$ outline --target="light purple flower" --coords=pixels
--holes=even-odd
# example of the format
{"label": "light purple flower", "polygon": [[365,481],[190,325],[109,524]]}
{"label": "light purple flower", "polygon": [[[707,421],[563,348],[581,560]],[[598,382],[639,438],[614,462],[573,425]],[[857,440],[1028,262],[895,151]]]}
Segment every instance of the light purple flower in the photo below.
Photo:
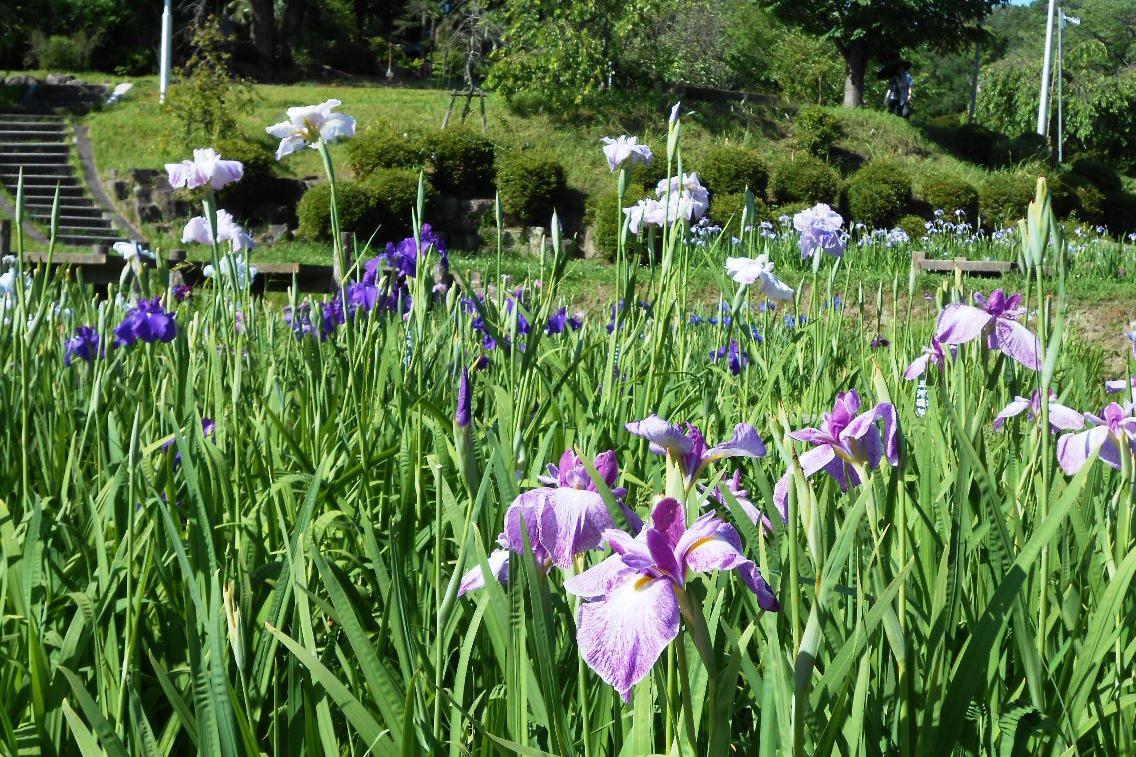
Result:
{"label": "light purple flower", "polygon": [[1127,449],[1129,455],[1136,454],[1136,419],[1133,415],[1133,404],[1110,403],[1099,416],[1087,413],[1083,417],[1093,425],[1087,430],[1066,434],[1059,439],[1057,445],[1058,462],[1067,475],[1075,475],[1085,464],[1092,453],[1099,450],[1099,460],[1118,471],[1121,467],[1121,449]]}
{"label": "light purple flower", "polygon": [[946,345],[961,345],[985,335],[987,347],[1004,353],[1024,366],[1033,370],[1039,370],[1041,366],[1039,344],[1036,336],[1017,320],[1026,312],[1020,305],[1022,298],[1021,294],[1007,296],[1003,290],[997,288],[987,297],[975,292],[974,299],[978,307],[957,303],[949,304],[940,312],[936,325],[935,337]]}
{"label": "light purple flower", "polygon": [[1129,380],[1122,379],[1106,381],[1105,384],[1106,393],[1112,394],[1128,390],[1136,392],[1136,376],[1132,376]]}
{"label": "light purple flower", "polygon": [[686,528],[683,506],[673,498],[663,498],[653,508],[650,527],[634,538],[618,530],[607,530],[603,536],[615,553],[590,569],[565,581],[565,591],[585,599],[577,613],[577,639],[580,656],[603,680],[614,687],[626,703],[632,687],[646,676],[667,646],[680,633],[681,596],[691,573],[733,569],[756,596],[761,609],[777,612],[780,607],[775,595],[753,562],[745,558],[737,531],[710,512]]}
{"label": "light purple flower", "polygon": [[[548,466],[549,476],[539,479],[548,486],[521,493],[506,511],[504,533],[498,538],[506,554],[510,551],[520,553],[524,552],[523,522],[536,564],[545,571],[553,567],[570,568],[574,555],[600,547],[604,530],[614,527],[614,522],[601,495],[574,451],[568,450],[561,457],[559,466]],[[608,451],[597,456],[595,462],[596,471],[610,488],[618,479],[618,465],[614,452]],[[481,569],[479,565],[463,576],[460,594],[485,586]],[[623,508],[632,527],[641,526],[641,519],[627,508]],[[619,499],[627,493],[616,487],[611,493]],[[490,554],[491,564],[502,558]]]}
{"label": "light purple flower", "polygon": [[[223,209],[218,209],[216,213],[217,233],[218,242],[229,241],[234,252],[253,249],[253,238],[239,225],[235,221],[230,213]],[[211,245],[213,241],[209,220],[203,216],[198,216],[190,219],[186,224],[183,230],[182,241]]]}
{"label": "light purple flower", "polygon": [[688,486],[695,481],[708,464],[719,460],[736,457],[760,458],[765,456],[766,449],[755,428],[751,424],[741,423],[735,426],[732,438],[709,449],[702,434],[697,426],[687,423],[685,430],[668,422],[657,415],[653,414],[646,419],[626,424],[626,428],[631,434],[647,439],[652,454],[665,455],[680,466],[685,475]]}
{"label": "light purple flower", "polygon": [[[947,352],[944,348],[944,344],[932,336],[931,345],[925,348],[922,355],[914,360],[906,369],[902,377],[907,380],[913,380],[923,375],[930,366],[944,366],[947,356]],[[957,347],[952,345],[950,351],[952,358],[957,354]]]}
{"label": "light purple flower", "polygon": [[813,207],[796,213],[793,218],[793,225],[800,235],[799,245],[803,258],[809,258],[820,251],[835,257],[842,257],[845,251],[845,242],[841,233],[843,218],[828,205],[824,203],[819,203]]}
{"label": "light purple flower", "polygon": [[1128,326],[1128,330],[1124,332],[1125,336],[1130,342],[1133,357],[1136,357],[1136,321],[1131,321]]}
{"label": "light purple flower", "polygon": [[[1028,411],[1029,419],[1035,424],[1041,421],[1041,397],[1040,390],[1035,390],[1029,399],[1017,395],[996,417],[993,424],[995,430],[1000,429],[1010,417],[1014,417]],[[1075,430],[1084,427],[1084,417],[1079,413],[1066,406],[1056,402],[1056,394],[1050,389],[1049,412],[1049,423],[1051,432]]]}
{"label": "light purple flower", "polygon": [[[807,427],[789,434],[790,438],[810,444],[812,448],[800,455],[799,460],[803,473],[807,477],[822,470],[829,474],[844,491],[861,483],[853,464],[868,470],[876,470],[885,458],[890,465],[898,465],[898,427],[895,407],[890,403],[879,403],[860,415],[861,399],[855,390],[838,393],[832,412],[823,414],[821,428]],[[788,490],[791,472],[787,471],[774,488],[774,500],[784,522],[788,522]],[[877,426],[877,422],[882,422],[882,430]]]}
{"label": "light purple flower", "polygon": [[[741,470],[736,470],[732,477],[724,480],[725,487],[731,494],[741,508],[754,524],[761,523],[766,530],[773,532],[773,523],[750,499],[748,491],[741,486]],[[722,486],[720,485],[710,493],[710,498],[716,501],[724,508],[728,507],[725,497],[722,492]]]}
{"label": "light purple flower", "polygon": [[200,148],[193,151],[193,159],[165,165],[170,185],[175,188],[195,189],[207,185],[217,191],[230,183],[238,181],[243,177],[243,163],[233,160],[223,160],[218,152],[211,148]]}
{"label": "light purple flower", "polygon": [[616,171],[620,166],[628,162],[630,166],[639,163],[650,163],[653,156],[650,148],[646,145],[638,143],[635,137],[623,135],[617,138],[603,137],[602,141],[604,145],[603,150],[612,172]]}
{"label": "light purple flower", "polygon": [[268,134],[281,140],[275,157],[278,160],[305,147],[317,148],[320,143],[330,143],[342,138],[352,138],[355,133],[355,118],[332,111],[342,103],[337,99],[330,99],[319,105],[287,108],[287,120],[266,128]]}
{"label": "light purple flower", "polygon": [[736,282],[745,286],[758,285],[761,291],[766,297],[776,300],[788,300],[794,296],[794,290],[776,277],[773,272],[774,264],[770,262],[768,254],[762,253],[755,258],[733,257],[727,257],[725,265],[727,274]]}
{"label": "light purple flower", "polygon": [[668,215],[676,213],[689,222],[696,221],[703,216],[709,206],[709,192],[701,183],[696,172],[659,180],[656,189],[656,194],[661,204],[666,205]]}

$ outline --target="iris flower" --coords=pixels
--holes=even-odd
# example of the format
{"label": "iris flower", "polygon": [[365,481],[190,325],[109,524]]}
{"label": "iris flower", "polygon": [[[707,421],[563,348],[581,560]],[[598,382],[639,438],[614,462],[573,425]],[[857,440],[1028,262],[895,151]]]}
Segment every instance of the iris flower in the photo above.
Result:
{"label": "iris flower", "polygon": [[770,262],[768,254],[762,253],[755,258],[735,257],[728,257],[725,264],[727,274],[736,282],[745,286],[758,285],[761,291],[766,297],[776,300],[787,300],[793,298],[794,290],[776,278],[773,272],[774,264]]}
{"label": "iris flower", "polygon": [[242,255],[227,254],[220,257],[216,271],[212,264],[207,264],[203,270],[203,275],[207,278],[212,278],[218,274],[223,284],[234,286],[239,290],[248,289],[258,272],[257,267],[249,265]]}
{"label": "iris flower", "polygon": [[[996,416],[993,426],[995,430],[1000,429],[1010,417],[1014,417],[1028,411],[1029,419],[1034,423],[1039,423],[1041,419],[1041,396],[1039,390],[1035,390],[1029,399],[1017,396]],[[1050,390],[1049,413],[1049,423],[1051,432],[1075,430],[1082,428],[1084,424],[1084,415],[1064,405],[1055,402],[1056,394]]]}
{"label": "iris flower", "polygon": [[825,203],[820,203],[812,207],[797,213],[793,217],[793,225],[800,235],[799,245],[803,258],[810,258],[820,252],[836,257],[842,257],[845,251],[845,243],[841,233],[843,222],[842,216]]}
{"label": "iris flower", "polygon": [[1105,384],[1106,393],[1116,393],[1128,390],[1136,391],[1136,376],[1132,376],[1129,380],[1122,379],[1106,381]]}
{"label": "iris flower", "polygon": [[646,145],[638,143],[636,138],[624,135],[617,138],[603,137],[602,141],[604,145],[603,150],[612,172],[625,163],[632,165],[639,163],[650,163],[653,156],[650,148]]}
{"label": "iris flower", "polygon": [[760,608],[773,612],[781,609],[775,595],[753,562],[743,556],[740,538],[734,528],[711,513],[701,517],[687,529],[683,505],[673,498],[662,498],[653,509],[650,526],[636,537],[611,528],[602,535],[615,553],[599,564],[565,581],[565,591],[584,599],[577,613],[577,639],[580,656],[603,680],[614,687],[626,703],[632,687],[647,675],[669,643],[677,637],[680,629],[680,614],[686,614],[685,587],[691,573],[733,569],[756,596]]}
{"label": "iris flower", "polygon": [[74,336],[67,340],[65,347],[64,365],[70,368],[75,358],[88,362],[104,355],[105,351],[102,347],[100,337],[97,331],[91,326],[84,325],[76,328]]}
{"label": "iris flower", "polygon": [[716,350],[710,350],[710,361],[716,364],[721,359],[726,358],[727,362],[727,367],[732,375],[739,375],[742,370],[748,367],[749,361],[748,354],[740,348],[737,340],[731,340],[729,345],[720,347]]}
{"label": "iris flower", "polygon": [[[913,380],[923,375],[930,366],[941,366],[945,364],[947,355],[944,345],[939,339],[932,337],[931,345],[925,348],[922,355],[914,360],[906,369],[903,376],[906,380]],[[957,352],[957,347],[952,345],[949,349],[953,358]]]}
{"label": "iris flower", "polygon": [[218,152],[211,148],[200,148],[193,151],[193,159],[165,165],[170,185],[175,188],[195,189],[207,185],[214,190],[218,190],[230,183],[238,181],[243,177],[243,163],[233,160],[223,160]]}
{"label": "iris flower", "polygon": [[1003,290],[997,288],[987,297],[975,292],[974,299],[978,307],[957,303],[948,304],[938,316],[935,337],[944,344],[961,345],[985,335],[988,349],[1000,351],[1032,370],[1039,370],[1041,366],[1037,337],[1017,320],[1026,312],[1020,305],[1023,295],[1017,294],[1007,296]]}
{"label": "iris flower", "polygon": [[668,460],[674,461],[684,473],[688,487],[710,463],[727,458],[740,457],[758,458],[766,456],[766,449],[755,428],[751,424],[741,423],[736,425],[731,439],[708,449],[700,428],[687,422],[685,430],[654,414],[645,419],[626,424],[626,428],[630,433],[648,440],[651,453],[667,456]]}
{"label": "iris flower", "polygon": [[355,118],[332,111],[342,103],[337,99],[330,99],[319,105],[287,108],[287,120],[266,128],[268,134],[281,140],[276,153],[276,160],[306,147],[317,148],[320,143],[330,143],[342,138],[352,138],[355,133]]}
{"label": "iris flower", "polygon": [[1118,471],[1121,467],[1120,449],[1127,449],[1130,455],[1136,454],[1136,419],[1133,415],[1133,405],[1129,403],[1122,405],[1111,402],[1102,412],[1099,417],[1088,412],[1083,417],[1093,425],[1087,430],[1066,434],[1058,440],[1057,453],[1059,463],[1067,475],[1075,475],[1084,465],[1092,453],[1099,450],[1099,460]]}
{"label": "iris flower", "polygon": [[[539,478],[546,486],[521,493],[506,511],[504,532],[497,538],[500,548],[489,555],[488,561],[494,576],[500,581],[507,581],[509,552],[523,553],[524,545],[521,523],[525,525],[535,561],[545,571],[552,567],[571,568],[574,555],[600,547],[605,530],[613,528],[614,523],[603,499],[580,459],[571,449],[561,456],[558,466],[548,466],[549,475]],[[595,469],[609,487],[614,487],[618,477],[618,464],[613,450],[596,456]],[[458,596],[484,587],[486,579],[478,565],[463,576]],[[643,525],[634,512],[624,508],[633,527]],[[627,493],[615,487],[611,493],[619,500]]]}
{"label": "iris flower", "polygon": [[[856,390],[838,393],[832,412],[823,414],[821,428],[808,427],[789,433],[790,438],[810,444],[812,448],[800,455],[799,462],[806,478],[822,470],[831,476],[844,491],[861,483],[856,467],[874,471],[885,459],[892,465],[898,465],[898,432],[895,406],[890,403],[880,403],[860,414],[861,400]],[[788,470],[774,488],[774,500],[784,521],[788,522],[788,489],[791,475]],[[876,424],[882,421],[882,431]]]}
{"label": "iris flower", "polygon": [[[251,250],[254,244],[251,236],[237,223],[229,212],[219,208],[216,212],[217,236],[217,242],[229,241],[234,252],[245,250]],[[198,216],[190,219],[186,224],[183,230],[182,241],[187,243],[192,242],[209,245],[213,244],[213,236],[209,221],[205,216]]]}
{"label": "iris flower", "polygon": [[151,299],[140,299],[134,307],[129,310],[123,320],[114,330],[115,337],[114,342],[115,346],[129,346],[138,341],[146,343],[161,342],[171,342],[176,336],[176,324],[172,316],[163,309],[159,296]]}

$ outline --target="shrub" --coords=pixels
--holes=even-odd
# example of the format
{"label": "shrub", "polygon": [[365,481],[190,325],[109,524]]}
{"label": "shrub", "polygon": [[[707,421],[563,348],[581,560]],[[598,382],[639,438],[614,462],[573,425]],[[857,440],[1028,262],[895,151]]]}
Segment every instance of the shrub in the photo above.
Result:
{"label": "shrub", "polygon": [[496,164],[497,185],[504,213],[524,223],[544,223],[549,221],[556,204],[562,195],[566,185],[564,167],[551,156],[537,152],[523,150],[499,156]]}
{"label": "shrub", "polygon": [[927,234],[925,219],[917,215],[908,214],[901,217],[894,226],[904,231],[912,242],[916,242]]}
{"label": "shrub", "polygon": [[774,164],[770,175],[769,188],[769,198],[777,204],[798,203],[814,204],[820,202],[835,204],[840,194],[840,178],[836,171],[822,161],[814,157],[802,155],[794,159],[784,158]]}
{"label": "shrub", "polygon": [[921,199],[934,209],[941,209],[950,214],[959,209],[965,212],[967,220],[973,223],[977,221],[979,205],[979,194],[977,189],[965,180],[951,174],[938,172],[928,176],[923,180],[920,192]]}
{"label": "shrub", "polygon": [[1103,223],[1105,197],[1104,193],[1085,178],[1075,173],[1069,172],[1051,171],[1047,179],[1052,198],[1053,211],[1060,218],[1075,216],[1081,220],[1095,224]]}
{"label": "shrub", "polygon": [[1077,185],[1074,190],[1077,202],[1074,212],[1079,219],[1095,225],[1106,223],[1106,196],[1099,188],[1086,181]]}
{"label": "shrub", "polygon": [[1012,224],[1024,216],[1028,205],[1034,196],[1034,182],[1027,175],[1011,173],[994,173],[986,181],[980,192],[980,213],[984,224],[992,228],[1002,228]]}
{"label": "shrub", "polygon": [[666,150],[665,145],[651,145],[653,160],[649,163],[640,163],[633,166],[629,179],[629,185],[634,184],[640,186],[644,189],[654,191],[660,181],[664,180],[667,176]]}
{"label": "shrub", "polygon": [[970,124],[959,125],[956,117],[945,117],[934,121],[924,127],[924,131],[931,140],[960,159],[984,166],[992,166],[996,157],[997,133],[986,127]]}
{"label": "shrub", "polygon": [[1121,234],[1136,230],[1136,195],[1123,191],[1106,193],[1103,205],[1104,221],[1113,234]]}
{"label": "shrub", "polygon": [[464,126],[452,126],[428,133],[424,139],[425,155],[434,185],[441,193],[463,196],[475,195],[491,197],[494,175],[494,146],[486,137]]}
{"label": "shrub", "polygon": [[708,148],[698,161],[696,168],[702,183],[713,193],[732,194],[742,192],[748,187],[754,195],[759,197],[764,195],[768,181],[768,172],[764,163],[754,150],[736,145],[716,144]]}
{"label": "shrub", "polygon": [[92,55],[99,42],[99,33],[90,34],[82,29],[71,35],[55,35],[47,36],[39,31],[33,31],[28,38],[28,51],[25,57],[25,63],[32,67],[57,71],[81,71],[90,69]]}
{"label": "shrub", "polygon": [[911,180],[906,170],[896,162],[880,159],[870,161],[852,176],[847,185],[845,202],[851,221],[859,221],[873,228],[888,228],[904,214],[911,202],[912,194]]}
{"label": "shrub", "polygon": [[[585,221],[591,228],[593,241],[600,255],[609,261],[616,259],[619,235],[622,230],[623,215],[620,208],[618,195],[615,189],[591,195],[587,201]],[[644,259],[646,254],[646,232],[641,239],[629,233],[626,245],[627,255],[632,259]],[[640,191],[629,187],[624,196],[623,207],[628,207],[649,196],[654,197],[654,192]]]}
{"label": "shrub", "polygon": [[231,71],[231,45],[223,33],[218,22],[211,20],[194,30],[190,43],[190,54],[175,84],[171,84],[164,108],[168,111],[180,128],[180,137],[184,143],[213,143],[238,132],[237,116],[250,112],[255,92],[250,82],[233,75]]}
{"label": "shrub", "polygon": [[[368,197],[369,209],[367,215],[379,229],[380,236],[387,240],[399,239],[412,233],[412,212],[417,206],[419,173],[413,169],[403,168],[382,168],[375,171],[361,184]],[[428,206],[433,194],[432,184],[426,180],[425,187],[425,198]],[[370,232],[357,232],[361,234]]]}
{"label": "shrub", "polygon": [[844,136],[844,128],[839,118],[820,106],[809,106],[801,109],[794,120],[793,133],[799,147],[812,155],[823,158],[827,156],[836,142]]}
{"label": "shrub", "polygon": [[1107,193],[1118,192],[1122,189],[1122,181],[1120,175],[1114,167],[1105,161],[1091,158],[1081,158],[1072,163],[1072,171],[1079,176],[1084,178],[1103,192]]}
{"label": "shrub", "polygon": [[[734,193],[719,193],[711,195],[709,215],[712,220],[724,228],[728,227],[729,233],[736,236],[739,232],[743,211],[745,207],[745,192],[736,192]],[[756,219],[751,219],[754,223],[767,218],[769,211],[763,200],[756,195],[754,199],[756,215]]]}
{"label": "shrub", "polygon": [[420,168],[423,164],[423,154],[424,150],[421,138],[418,134],[402,131],[389,124],[381,123],[369,127],[347,143],[346,154],[346,163],[360,181],[379,169],[392,168]]}
{"label": "shrub", "polygon": [[994,149],[994,162],[1002,165],[1009,164],[1015,164],[1030,161],[1047,161],[1049,157],[1049,149],[1046,138],[1033,132],[1025,132],[1011,139],[1003,137],[996,142]]}
{"label": "shrub", "polygon": [[225,187],[218,194],[218,204],[240,216],[249,215],[264,199],[270,192],[276,164],[273,147],[269,143],[240,135],[218,141],[212,145],[224,159],[240,161],[244,167],[244,172],[241,180]]}
{"label": "shrub", "polygon": [[[369,238],[377,225],[371,193],[361,185],[355,182],[337,181],[336,186],[337,206],[341,230],[354,232],[363,239]],[[330,185],[324,181],[307,189],[296,208],[299,221],[298,234],[309,239],[327,241],[331,236],[330,209]]]}

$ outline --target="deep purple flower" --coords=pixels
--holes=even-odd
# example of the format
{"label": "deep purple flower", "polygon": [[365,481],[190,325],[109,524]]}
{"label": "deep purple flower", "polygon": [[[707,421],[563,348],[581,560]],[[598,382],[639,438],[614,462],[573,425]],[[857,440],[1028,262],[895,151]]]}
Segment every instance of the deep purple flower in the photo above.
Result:
{"label": "deep purple flower", "polygon": [[680,629],[680,615],[685,609],[685,587],[691,573],[733,569],[757,598],[760,608],[775,612],[781,608],[774,593],[754,563],[744,556],[738,532],[711,512],[686,527],[683,505],[673,498],[664,498],[654,506],[650,526],[636,538],[612,528],[602,534],[615,553],[594,567],[565,581],[565,590],[585,600],[577,613],[577,641],[581,657],[601,678],[616,689],[625,702],[629,701],[631,688],[648,674],[669,643],[677,637]]}
{"label": "deep purple flower", "polygon": [[871,341],[871,349],[876,350],[886,348],[890,346],[890,340],[887,339],[877,334]]}
{"label": "deep purple flower", "polygon": [[349,284],[347,291],[347,302],[352,311],[361,310],[365,312],[369,312],[374,309],[378,301],[379,295],[379,290],[377,286],[370,285],[360,282]]}
{"label": "deep purple flower", "polygon": [[[216,424],[214,420],[208,417],[202,417],[201,424],[201,428],[203,437],[209,437],[216,431]],[[162,445],[163,451],[168,451],[173,448],[177,437],[171,438]],[[171,464],[175,468],[179,467],[181,462],[181,451],[175,453]]]}
{"label": "deep purple flower", "polygon": [[727,367],[731,374],[737,376],[749,363],[749,358],[747,353],[742,350],[736,340],[731,340],[729,345],[721,347],[710,352],[711,362],[716,363],[723,358],[727,358]]}
{"label": "deep purple flower", "polygon": [[1136,454],[1136,419],[1133,415],[1133,404],[1110,403],[1099,416],[1087,413],[1083,417],[1093,425],[1087,430],[1066,434],[1058,440],[1057,455],[1059,463],[1067,475],[1075,475],[1085,464],[1092,453],[1099,451],[1099,460],[1115,470],[1121,469],[1121,450],[1127,450],[1130,457]]}
{"label": "deep purple flower", "polygon": [[[808,427],[789,433],[790,438],[810,444],[812,448],[800,455],[799,462],[806,477],[823,470],[835,479],[843,491],[861,483],[853,464],[868,470],[875,470],[885,458],[891,465],[898,465],[898,426],[895,406],[890,403],[879,403],[869,410],[857,415],[862,404],[856,390],[838,393],[832,412],[823,414],[821,428]],[[791,471],[787,471],[775,486],[774,500],[784,522],[788,522],[788,493]],[[877,420],[882,422],[882,432],[876,424]]]}
{"label": "deep purple flower", "polygon": [[561,306],[555,313],[551,315],[545,329],[545,333],[551,335],[563,333],[568,327],[577,332],[582,326],[582,318],[577,315],[568,316],[566,307]]}
{"label": "deep purple flower", "polygon": [[320,330],[321,340],[325,340],[332,335],[338,326],[345,324],[346,320],[342,299],[336,295],[327,301],[321,303],[321,315]]}
{"label": "deep purple flower", "polygon": [[455,422],[459,427],[464,428],[469,427],[471,420],[471,404],[469,371],[467,367],[463,366],[459,387],[457,399],[457,406],[455,416]]}
{"label": "deep purple flower", "polygon": [[[914,360],[905,370],[903,377],[907,380],[913,380],[923,375],[930,366],[944,366],[947,358],[947,352],[944,348],[944,344],[932,336],[931,345],[925,348],[922,355]],[[957,346],[951,345],[950,352],[952,359],[957,353]]]}
{"label": "deep purple flower", "polygon": [[315,328],[311,320],[311,306],[309,302],[303,302],[294,309],[290,306],[284,307],[284,320],[292,328],[294,336],[297,340],[301,340],[306,335],[313,332]]}
{"label": "deep purple flower", "polygon": [[130,346],[139,340],[145,343],[162,342],[171,342],[176,336],[176,324],[172,315],[163,310],[159,296],[151,299],[141,299],[127,313],[123,320],[114,330],[115,337],[114,342],[115,346]]}
{"label": "deep purple flower", "polygon": [[[993,424],[995,430],[1000,429],[1010,417],[1014,417],[1028,411],[1029,420],[1035,424],[1041,421],[1041,395],[1039,390],[1035,390],[1029,399],[1017,395],[996,417]],[[1084,416],[1071,408],[1056,402],[1056,395],[1051,389],[1049,393],[1050,399],[1048,405],[1050,432],[1076,430],[1084,427]]]}
{"label": "deep purple flower", "polygon": [[766,449],[755,428],[751,424],[741,423],[736,425],[731,439],[708,449],[701,431],[694,425],[687,422],[685,430],[668,422],[655,414],[643,420],[625,424],[628,431],[649,441],[649,448],[652,453],[666,456],[680,466],[685,475],[688,486],[695,481],[707,465],[718,460],[735,457],[761,458],[765,456]]}
{"label": "deep purple flower", "polygon": [[185,284],[179,284],[172,287],[172,294],[175,300],[179,303],[186,301],[192,295],[192,287]]}
{"label": "deep purple flower", "polygon": [[[566,569],[571,567],[574,555],[598,548],[601,544],[604,531],[613,527],[614,523],[603,499],[573,451],[567,450],[561,458],[559,467],[549,466],[552,477],[542,477],[540,481],[550,485],[521,493],[506,511],[504,531],[497,539],[502,548],[488,556],[495,577],[503,581],[507,574],[501,566],[507,564],[509,552],[523,553],[524,545],[521,524],[525,527],[536,564],[546,571],[554,566]],[[612,451],[596,456],[595,469],[611,488],[618,478],[618,464]],[[484,587],[486,578],[478,565],[463,576],[458,596]]]}
{"label": "deep purple flower", "polygon": [[1026,312],[1020,305],[1022,298],[1021,294],[1007,296],[1003,290],[997,288],[987,297],[975,292],[974,299],[978,307],[955,303],[946,306],[938,316],[935,337],[944,344],[953,345],[963,344],[985,335],[988,349],[1000,351],[1032,370],[1039,370],[1041,366],[1037,337],[1017,320]]}
{"label": "deep purple flower", "polygon": [[75,358],[88,362],[105,355],[105,349],[101,345],[101,339],[96,330],[90,326],[84,325],[76,328],[74,336],[67,340],[65,346],[64,365],[69,368]]}

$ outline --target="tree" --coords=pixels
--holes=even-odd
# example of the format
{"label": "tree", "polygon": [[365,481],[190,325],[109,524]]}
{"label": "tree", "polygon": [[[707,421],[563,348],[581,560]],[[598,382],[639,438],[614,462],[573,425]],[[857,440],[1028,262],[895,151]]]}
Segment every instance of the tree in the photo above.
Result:
{"label": "tree", "polygon": [[764,5],[785,22],[832,41],[843,59],[845,68],[844,105],[848,108],[862,106],[866,71],[871,60],[896,54],[904,48],[926,45],[937,50],[956,49],[981,35],[981,22],[1002,0],[824,0],[762,0]]}

